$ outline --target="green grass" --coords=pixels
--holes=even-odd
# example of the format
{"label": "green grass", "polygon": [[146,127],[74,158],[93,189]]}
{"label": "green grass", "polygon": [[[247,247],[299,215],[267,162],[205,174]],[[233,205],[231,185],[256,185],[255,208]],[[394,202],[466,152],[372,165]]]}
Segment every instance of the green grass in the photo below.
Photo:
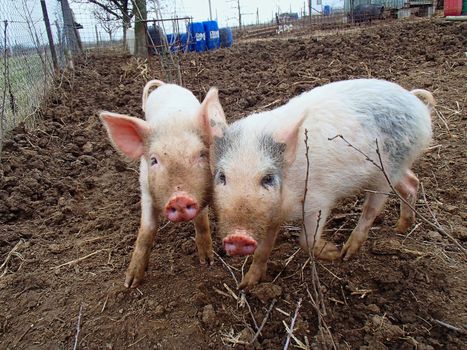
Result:
{"label": "green grass", "polygon": [[[47,90],[51,75],[51,68],[48,61],[45,61],[46,70],[45,72],[43,62],[37,53],[30,52],[30,53],[10,57],[6,57],[7,74],[8,79],[5,79],[5,56],[0,56],[0,114],[3,103],[4,95],[5,91],[5,107],[3,119],[3,131],[0,135],[14,127],[19,122],[28,119],[40,103]],[[44,56],[42,60],[47,60]],[[10,86],[7,85],[9,80]]]}

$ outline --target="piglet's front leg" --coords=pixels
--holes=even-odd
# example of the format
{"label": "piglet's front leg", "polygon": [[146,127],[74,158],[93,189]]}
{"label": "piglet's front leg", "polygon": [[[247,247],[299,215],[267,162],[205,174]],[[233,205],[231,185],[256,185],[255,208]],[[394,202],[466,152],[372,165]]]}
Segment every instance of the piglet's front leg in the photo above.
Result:
{"label": "piglet's front leg", "polygon": [[154,240],[159,224],[159,216],[152,204],[151,196],[148,195],[148,191],[143,190],[141,198],[141,222],[139,231],[129,266],[126,272],[124,285],[128,288],[135,288],[139,286],[142,281],[147,268]]}
{"label": "piglet's front leg", "polygon": [[275,242],[279,229],[277,226],[268,230],[266,237],[262,241],[258,242],[258,245],[253,256],[253,261],[248,271],[241,282],[238,287],[240,289],[247,289],[252,287],[258,283],[261,279],[265,278],[266,273],[267,269],[267,263],[269,259],[270,255],[275,244]]}
{"label": "piglet's front leg", "polygon": [[157,229],[148,227],[141,226],[138,235],[137,239],[132,255],[131,261],[126,273],[124,286],[128,288],[134,288],[138,287],[143,279],[148,264],[151,251]]}
{"label": "piglet's front leg", "polygon": [[197,247],[198,255],[201,265],[212,265],[214,261],[213,256],[212,241],[209,222],[208,213],[208,209],[206,206],[198,215],[194,220],[195,230],[196,234],[195,239]]}

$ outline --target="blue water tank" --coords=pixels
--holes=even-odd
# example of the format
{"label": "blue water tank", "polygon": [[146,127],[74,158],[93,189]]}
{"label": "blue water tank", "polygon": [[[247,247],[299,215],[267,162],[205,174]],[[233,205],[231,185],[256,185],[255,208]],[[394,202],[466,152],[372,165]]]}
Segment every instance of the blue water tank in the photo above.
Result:
{"label": "blue water tank", "polygon": [[188,50],[187,44],[188,40],[188,34],[186,33],[181,33],[180,36],[180,50],[183,52],[187,52]]}
{"label": "blue water tank", "polygon": [[201,22],[194,22],[189,24],[187,29],[189,33],[189,39],[190,51],[192,51],[201,52],[206,51],[206,36],[203,23]]}
{"label": "blue water tank", "polygon": [[205,21],[204,23],[203,21],[204,28],[206,35],[206,42],[208,50],[212,50],[220,48],[220,44],[219,29],[217,21]]}
{"label": "blue water tank", "polygon": [[331,14],[331,6],[329,5],[324,5],[323,12],[324,16],[330,16]]}
{"label": "blue water tank", "polygon": [[220,47],[224,48],[231,47],[233,43],[233,36],[232,29],[227,27],[225,28],[220,28],[219,32],[220,34]]}

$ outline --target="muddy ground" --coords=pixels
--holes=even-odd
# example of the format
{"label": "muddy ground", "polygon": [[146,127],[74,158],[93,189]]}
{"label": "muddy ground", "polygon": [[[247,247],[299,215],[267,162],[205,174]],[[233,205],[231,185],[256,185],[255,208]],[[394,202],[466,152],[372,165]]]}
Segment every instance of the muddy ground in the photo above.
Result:
{"label": "muddy ground", "polygon": [[[331,341],[315,338],[318,331],[317,316],[306,290],[312,283],[306,254],[299,251],[286,266],[287,259],[297,251],[297,223],[291,223],[282,230],[269,265],[268,280],[245,295],[250,307],[237,303],[229,288],[239,297],[234,278],[218,258],[210,269],[199,267],[193,240],[194,230],[190,224],[167,224],[157,237],[144,283],[137,291],[123,288],[124,272],[128,264],[139,222],[139,203],[137,165],[123,161],[111,147],[95,112],[104,109],[141,116],[140,95],[146,79],[161,76],[156,61],[147,72],[145,65],[125,55],[110,52],[90,55],[76,64],[76,70],[59,77],[33,128],[18,126],[4,143],[0,171],[0,349],[69,349],[73,346],[80,314],[79,349],[209,349],[236,348],[281,349],[287,336],[283,321],[289,324],[298,300],[303,299],[294,334],[298,340],[315,348],[323,348]],[[433,146],[413,168],[426,190],[427,201],[420,198],[416,208],[429,217],[427,202],[440,224],[466,247],[466,175],[467,152],[466,145],[467,67],[464,53],[467,45],[467,24],[419,21],[379,26],[355,33],[321,38],[305,37],[238,43],[231,49],[202,54],[189,54],[181,59],[184,82],[200,99],[211,85],[219,86],[222,103],[230,121],[252,112],[275,107],[303,91],[332,81],[369,76],[395,81],[407,88],[424,88],[432,91],[438,102],[438,115],[433,116],[434,136]],[[466,343],[466,274],[465,257],[453,243],[425,224],[417,224],[409,235],[397,235],[393,229],[398,213],[398,202],[392,198],[372,230],[369,239],[356,257],[349,262],[321,263],[318,267],[327,314],[325,318],[337,347],[344,349],[463,349]],[[327,237],[341,246],[356,223],[362,202],[362,195],[350,197],[336,208],[326,230]],[[241,342],[250,341],[274,297],[277,301],[255,344],[247,347]],[[216,238],[215,249],[232,268],[238,280],[244,260],[225,257]]]}

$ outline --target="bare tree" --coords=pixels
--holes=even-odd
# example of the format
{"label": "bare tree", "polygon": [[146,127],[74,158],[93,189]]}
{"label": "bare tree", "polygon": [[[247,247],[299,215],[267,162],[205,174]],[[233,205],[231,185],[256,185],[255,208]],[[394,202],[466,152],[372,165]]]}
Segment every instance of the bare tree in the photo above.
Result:
{"label": "bare tree", "polygon": [[116,18],[108,12],[99,7],[96,6],[96,7],[93,12],[93,14],[97,20],[98,20],[100,25],[103,29],[109,36],[110,41],[112,41],[112,35],[116,30],[122,26],[122,23]]}
{"label": "bare tree", "polygon": [[[135,0],[72,0],[76,3],[84,3],[93,4],[103,12],[108,14],[109,18],[110,18],[116,21],[120,20],[122,25],[123,31],[123,40],[126,44],[126,32],[129,27],[130,29],[130,22],[134,14],[134,6]],[[110,33],[106,31],[109,35],[110,37]]]}

